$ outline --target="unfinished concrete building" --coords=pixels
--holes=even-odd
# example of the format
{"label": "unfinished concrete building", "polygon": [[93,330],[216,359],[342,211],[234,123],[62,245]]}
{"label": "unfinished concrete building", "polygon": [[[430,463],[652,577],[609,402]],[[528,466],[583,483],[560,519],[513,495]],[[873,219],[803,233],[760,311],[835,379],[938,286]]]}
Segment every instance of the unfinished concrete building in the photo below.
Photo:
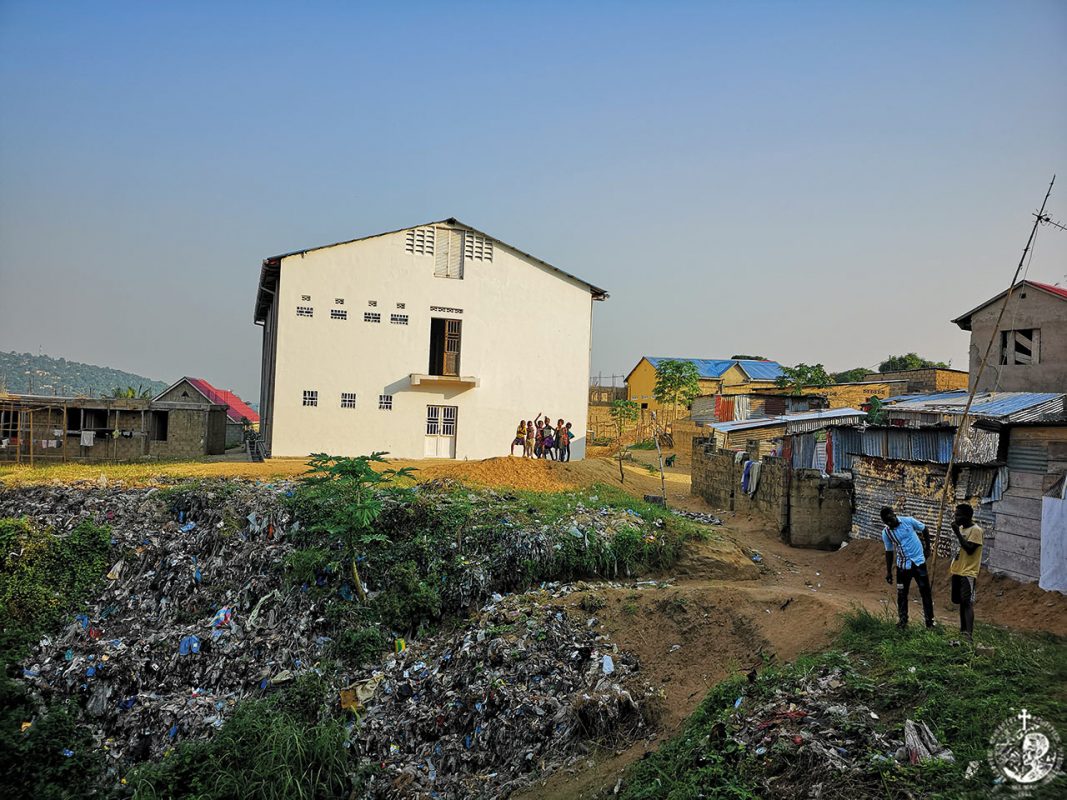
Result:
{"label": "unfinished concrete building", "polygon": [[60,397],[0,394],[0,461],[37,465],[69,461],[84,462],[113,462],[149,459],[186,459],[224,453],[227,419],[226,405],[217,404],[125,398]]}

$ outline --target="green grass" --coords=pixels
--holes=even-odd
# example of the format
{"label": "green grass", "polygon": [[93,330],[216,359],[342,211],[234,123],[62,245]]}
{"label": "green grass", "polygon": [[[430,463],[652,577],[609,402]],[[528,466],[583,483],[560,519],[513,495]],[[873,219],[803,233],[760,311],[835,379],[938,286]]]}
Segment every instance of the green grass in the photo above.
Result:
{"label": "green grass", "polygon": [[[856,771],[819,773],[823,798],[977,798],[990,796],[992,773],[986,762],[987,744],[995,726],[1023,706],[1067,733],[1067,647],[1055,637],[1017,634],[979,624],[976,642],[994,648],[994,654],[978,656],[971,647],[949,647],[952,632],[940,630],[898,632],[890,622],[859,611],[847,616],[845,627],[831,649],[782,668],[765,671],[752,685],[740,676],[715,686],[678,735],[629,770],[622,797],[631,800],[717,798],[761,798],[769,795],[762,779],[788,770],[796,755],[787,747],[759,758],[732,739],[741,713],[782,688],[792,687],[814,670],[832,666],[841,667],[846,677],[841,702],[868,706],[880,715],[879,725],[900,739],[904,718],[927,722],[941,741],[953,750],[957,762],[906,766],[870,760]],[[1063,797],[1067,781],[1061,776],[1055,783],[1027,796],[1044,798]],[[979,761],[978,774],[969,782],[963,775],[970,761]],[[740,712],[734,712],[735,699],[745,696]]]}
{"label": "green grass", "polygon": [[[10,797],[30,797],[42,800],[86,796],[103,776],[105,764],[100,751],[93,748],[89,731],[79,724],[75,703],[53,703],[40,709],[22,684],[11,679],[10,674],[20,674],[30,647],[42,634],[57,627],[63,617],[76,610],[109,567],[110,531],[86,521],[65,535],[34,527],[27,519],[1,519],[0,524],[0,672],[0,773],[11,790]],[[33,723],[23,732],[23,723]]]}
{"label": "green grass", "polygon": [[656,450],[656,442],[652,439],[645,439],[627,447],[628,450]]}
{"label": "green grass", "polygon": [[267,699],[243,702],[212,739],[181,744],[161,761],[136,768],[127,779],[135,800],[161,800],[172,798],[196,798],[200,800],[227,800],[238,797],[253,800],[308,800],[321,797],[348,797],[359,777],[345,745],[347,735],[343,723],[330,716],[323,700],[327,688],[322,681],[312,676]]}

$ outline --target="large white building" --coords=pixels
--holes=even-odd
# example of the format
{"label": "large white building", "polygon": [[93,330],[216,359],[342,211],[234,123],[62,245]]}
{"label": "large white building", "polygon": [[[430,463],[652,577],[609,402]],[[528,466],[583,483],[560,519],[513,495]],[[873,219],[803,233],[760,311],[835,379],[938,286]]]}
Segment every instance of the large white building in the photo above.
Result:
{"label": "large white building", "polygon": [[451,219],[268,258],[262,264],[254,321],[263,326],[261,432],[267,453],[273,457],[304,456],[315,451],[344,456],[386,451],[395,457],[482,458],[507,454],[519,419],[533,419],[539,412],[572,422],[572,459],[582,458],[585,448],[590,360],[592,301],[606,299],[606,292],[503,242]]}

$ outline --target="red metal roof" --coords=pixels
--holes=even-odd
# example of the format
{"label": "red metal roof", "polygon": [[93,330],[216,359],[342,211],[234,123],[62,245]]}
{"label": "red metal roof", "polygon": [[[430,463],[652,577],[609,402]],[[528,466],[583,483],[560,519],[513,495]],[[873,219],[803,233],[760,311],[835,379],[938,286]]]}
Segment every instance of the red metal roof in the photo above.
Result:
{"label": "red metal roof", "polygon": [[240,422],[245,419],[254,424],[260,421],[259,414],[251,408],[235,394],[227,390],[219,390],[203,379],[187,377],[186,380],[205,396],[212,403],[227,405],[227,417],[234,422]]}
{"label": "red metal roof", "polygon": [[1058,295],[1064,298],[1067,298],[1067,288],[1060,287],[1042,283],[1032,281],[1028,281],[1032,284],[1051,293]]}

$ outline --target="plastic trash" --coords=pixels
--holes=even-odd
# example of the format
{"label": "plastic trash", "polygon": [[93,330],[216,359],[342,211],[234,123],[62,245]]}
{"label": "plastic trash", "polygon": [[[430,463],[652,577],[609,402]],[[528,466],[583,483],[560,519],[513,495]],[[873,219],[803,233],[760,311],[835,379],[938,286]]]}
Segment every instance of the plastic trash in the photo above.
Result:
{"label": "plastic trash", "polygon": [[605,654],[602,659],[602,670],[605,675],[613,674],[615,670],[614,662],[611,656],[607,654]]}

